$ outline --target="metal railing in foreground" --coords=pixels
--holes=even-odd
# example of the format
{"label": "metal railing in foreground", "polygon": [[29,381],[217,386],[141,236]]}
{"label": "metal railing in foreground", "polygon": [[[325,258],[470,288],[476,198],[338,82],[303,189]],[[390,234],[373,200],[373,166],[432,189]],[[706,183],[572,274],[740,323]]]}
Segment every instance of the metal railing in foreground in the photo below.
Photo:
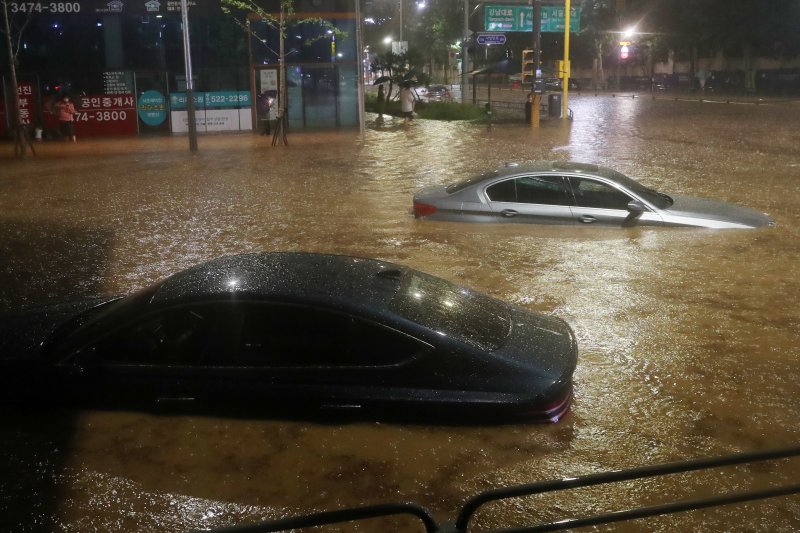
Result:
{"label": "metal railing in foreground", "polygon": [[[506,499],[599,485],[757,462],[783,459],[800,456],[800,446],[737,454],[711,458],[684,461],[566,478],[485,491],[471,498],[463,505],[454,524],[438,524],[427,509],[414,503],[397,503],[367,506],[312,514],[267,521],[254,524],[215,529],[212,533],[258,533],[284,531],[299,528],[337,524],[362,520],[400,515],[409,515],[419,519],[427,533],[465,533],[478,509],[488,503]],[[501,530],[507,533],[557,531],[688,511],[800,493],[800,483],[753,491],[727,494],[710,498],[673,502],[660,505],[606,513],[583,518],[572,518],[553,522]]]}

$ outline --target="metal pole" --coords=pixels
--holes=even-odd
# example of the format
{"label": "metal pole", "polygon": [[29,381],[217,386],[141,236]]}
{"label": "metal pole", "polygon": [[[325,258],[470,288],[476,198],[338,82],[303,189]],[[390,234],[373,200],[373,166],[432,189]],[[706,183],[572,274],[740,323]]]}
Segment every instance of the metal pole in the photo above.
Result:
{"label": "metal pole", "polygon": [[532,84],[532,92],[536,92],[536,83],[538,75],[541,69],[541,0],[534,0],[533,7],[532,21],[534,56],[534,72]]}
{"label": "metal pole", "polygon": [[188,130],[190,151],[195,153],[198,149],[193,88],[193,81],[190,46],[188,16],[188,9],[186,0],[181,0],[182,22],[186,83],[187,110]]}
{"label": "metal pole", "polygon": [[467,104],[467,65],[468,61],[467,54],[467,47],[469,15],[469,0],[464,0],[464,21],[462,41],[462,62],[461,85],[462,104]]}
{"label": "metal pole", "polygon": [[364,65],[362,59],[362,22],[360,6],[361,0],[355,0],[356,34],[356,59],[357,85],[358,91],[357,95],[358,103],[358,116],[360,133],[362,137],[365,135],[364,84]]}
{"label": "metal pole", "polygon": [[[278,120],[281,121],[282,127],[285,126],[284,117],[287,108],[286,97],[287,99],[285,80],[286,75],[285,62],[285,43],[284,39],[285,25],[285,18],[284,16],[285,8],[283,0],[280,5],[279,32],[279,103]],[[281,130],[284,134],[286,132]]]}
{"label": "metal pole", "polygon": [[403,0],[400,0],[399,5],[399,21],[400,25],[399,32],[399,42],[402,43],[403,41]]}
{"label": "metal pole", "polygon": [[565,24],[564,47],[564,58],[563,67],[566,71],[562,79],[562,89],[563,93],[562,104],[562,120],[568,120],[568,105],[569,77],[570,65],[569,61],[570,31],[570,0],[565,0]]}
{"label": "metal pole", "polygon": [[530,126],[537,128],[540,126],[540,110],[543,86],[537,92],[537,82],[539,74],[541,70],[541,0],[533,0],[532,28],[533,32],[534,70],[531,85],[531,92],[529,96],[531,108],[530,119]]}

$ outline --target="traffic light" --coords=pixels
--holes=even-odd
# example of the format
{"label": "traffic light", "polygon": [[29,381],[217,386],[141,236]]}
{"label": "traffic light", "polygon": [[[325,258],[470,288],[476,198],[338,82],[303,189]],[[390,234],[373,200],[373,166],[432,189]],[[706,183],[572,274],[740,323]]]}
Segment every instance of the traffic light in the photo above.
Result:
{"label": "traffic light", "polygon": [[619,44],[620,48],[619,49],[619,56],[620,60],[626,60],[630,57],[631,41],[620,41]]}
{"label": "traffic light", "polygon": [[534,79],[535,79],[536,67],[533,50],[522,50],[522,80],[523,84],[528,83],[533,83]]}

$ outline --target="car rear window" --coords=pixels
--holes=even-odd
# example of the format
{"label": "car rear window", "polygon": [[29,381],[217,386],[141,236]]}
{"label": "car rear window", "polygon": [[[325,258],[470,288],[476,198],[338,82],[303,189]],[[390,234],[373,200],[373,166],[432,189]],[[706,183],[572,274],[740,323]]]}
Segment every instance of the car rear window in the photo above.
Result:
{"label": "car rear window", "polygon": [[483,180],[492,176],[495,172],[485,172],[462,181],[445,186],[446,193],[452,194],[460,191],[466,188]]}
{"label": "car rear window", "polygon": [[392,310],[401,316],[427,327],[443,335],[454,338],[483,350],[492,351],[499,349],[505,342],[511,332],[511,313],[509,308],[501,302],[450,283],[444,280],[412,272],[407,277],[400,289],[390,304]]}

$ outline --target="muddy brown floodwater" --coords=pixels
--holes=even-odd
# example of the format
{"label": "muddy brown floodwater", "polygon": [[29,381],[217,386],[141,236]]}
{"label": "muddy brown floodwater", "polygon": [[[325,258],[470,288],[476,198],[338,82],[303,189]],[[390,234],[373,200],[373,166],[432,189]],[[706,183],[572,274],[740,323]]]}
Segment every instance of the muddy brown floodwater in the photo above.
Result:
{"label": "muddy brown floodwater", "polygon": [[[663,462],[797,444],[800,409],[800,103],[786,102],[755,105],[583,96],[570,99],[576,120],[569,126],[549,122],[537,131],[521,125],[496,125],[491,132],[476,124],[417,121],[406,130],[398,119],[379,124],[371,114],[364,139],[353,133],[291,135],[291,146],[271,148],[266,137],[251,135],[200,137],[200,153],[190,155],[185,137],[41,143],[38,158],[13,161],[9,144],[0,148],[0,307],[6,311],[52,299],[98,293],[127,293],[200,261],[237,252],[301,250],[369,256],[405,264],[568,321],[579,337],[580,355],[572,412],[559,424],[470,427],[232,419],[93,411],[1,411],[0,531],[184,531],[237,524],[307,512],[392,501],[416,501],[447,521],[467,497],[483,489]],[[659,190],[724,199],[770,213],[778,226],[753,230],[627,229],[417,222],[410,214],[411,192],[422,186],[450,181],[507,161],[545,158],[607,164]],[[800,476],[800,459],[515,500],[488,507],[477,516],[477,528],[503,527],[791,482]],[[615,525],[616,531],[792,531],[800,528],[800,498],[795,496]],[[365,523],[359,531],[419,531],[412,522]]]}

